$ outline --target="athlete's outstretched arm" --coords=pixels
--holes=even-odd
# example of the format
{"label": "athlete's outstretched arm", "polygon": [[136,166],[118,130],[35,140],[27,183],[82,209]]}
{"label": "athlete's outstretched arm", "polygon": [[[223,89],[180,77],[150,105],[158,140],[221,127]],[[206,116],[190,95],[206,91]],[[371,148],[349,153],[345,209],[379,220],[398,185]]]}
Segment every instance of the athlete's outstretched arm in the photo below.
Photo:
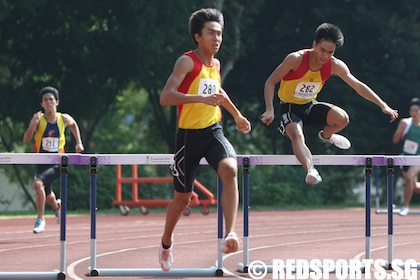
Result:
{"label": "athlete's outstretched arm", "polygon": [[371,88],[351,74],[349,69],[347,65],[342,61],[338,59],[334,59],[332,66],[332,73],[337,75],[357,92],[361,96],[375,104],[381,108],[382,112],[391,116],[391,122],[395,121],[398,117],[398,110],[395,110],[389,107],[386,102],[381,99]]}

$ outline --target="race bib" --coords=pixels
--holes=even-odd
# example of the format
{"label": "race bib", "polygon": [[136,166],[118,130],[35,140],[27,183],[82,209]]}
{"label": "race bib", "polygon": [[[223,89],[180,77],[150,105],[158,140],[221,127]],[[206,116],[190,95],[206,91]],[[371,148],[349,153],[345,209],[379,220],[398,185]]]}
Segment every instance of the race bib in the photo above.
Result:
{"label": "race bib", "polygon": [[207,95],[217,93],[219,92],[219,84],[218,80],[206,79],[200,79],[199,83],[198,94],[199,95]]}
{"label": "race bib", "polygon": [[59,146],[59,138],[53,137],[45,137],[43,138],[42,139],[42,148],[44,151],[53,152],[58,152]]}
{"label": "race bib", "polygon": [[417,154],[418,147],[418,143],[407,139],[404,141],[403,152],[404,152],[408,154],[412,154],[413,155]]}
{"label": "race bib", "polygon": [[321,84],[320,82],[299,82],[295,89],[294,97],[304,99],[311,99],[316,95]]}

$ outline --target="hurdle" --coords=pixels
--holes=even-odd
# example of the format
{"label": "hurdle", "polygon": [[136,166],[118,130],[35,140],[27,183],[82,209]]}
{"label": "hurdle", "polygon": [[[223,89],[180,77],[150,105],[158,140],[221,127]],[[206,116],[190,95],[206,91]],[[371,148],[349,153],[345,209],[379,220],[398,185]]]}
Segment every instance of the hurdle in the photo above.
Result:
{"label": "hurdle", "polygon": [[[374,155],[344,155],[340,156],[328,155],[313,155],[313,161],[314,165],[336,165],[359,166],[365,166],[366,199],[365,206],[365,255],[367,259],[371,259],[371,234],[370,230],[371,226],[371,180],[372,166],[385,166],[388,164],[386,157]],[[249,243],[248,239],[249,231],[248,227],[249,219],[248,214],[249,200],[244,198],[249,197],[249,185],[248,181],[249,171],[249,165],[300,165],[295,156],[291,155],[274,156],[272,155],[262,155],[260,156],[249,156],[246,160],[243,157],[244,179],[243,190],[244,202],[243,206],[244,216],[244,232],[248,236],[244,237],[244,247],[243,262],[237,264],[237,271],[247,273],[254,268],[249,267]],[[260,272],[273,273],[273,267],[269,265],[265,268],[260,267],[255,269],[255,272]],[[392,224],[388,229],[388,246],[392,246]],[[393,258],[392,249],[388,251],[388,268]],[[392,201],[392,195],[388,202]],[[292,268],[293,272],[297,268]],[[392,185],[388,187],[393,188]],[[361,267],[362,271],[365,269]],[[392,217],[392,212],[390,216]]]}
{"label": "hurdle", "polygon": [[31,271],[25,272],[26,271],[18,272],[0,272],[0,279],[5,279],[9,280],[14,279],[24,280],[41,279],[53,279],[64,280],[66,277],[65,270],[66,272],[66,220],[67,198],[67,184],[68,166],[69,162],[73,164],[78,164],[78,157],[69,155],[61,154],[48,155],[44,154],[8,153],[0,153],[0,164],[60,164],[60,189],[62,200],[60,221],[60,259],[59,270],[55,270],[46,272]]}
{"label": "hurdle", "polygon": [[[173,155],[168,155],[157,154],[153,155],[113,155],[105,156],[99,155],[90,157],[90,195],[91,233],[91,261],[90,265],[87,269],[89,276],[143,276],[166,277],[202,277],[223,276],[223,256],[221,251],[221,247],[223,242],[223,214],[221,200],[221,196],[223,185],[219,177],[218,179],[217,198],[217,215],[218,219],[217,226],[217,241],[218,245],[217,256],[217,266],[213,267],[197,268],[173,268],[169,271],[165,272],[160,268],[141,268],[137,269],[127,268],[98,268],[96,260],[96,197],[97,187],[96,183],[97,169],[98,164],[112,165],[123,164],[139,164],[170,165],[173,161]],[[199,164],[207,164],[206,160],[201,160]]]}
{"label": "hurdle", "polygon": [[[76,154],[72,155],[62,154],[47,155],[43,154],[17,153],[0,153],[0,164],[61,164],[61,191],[64,202],[62,206],[60,232],[60,269],[49,272],[0,272],[0,279],[65,279],[66,264],[65,260],[66,252],[66,236],[67,182],[67,166],[72,164],[79,165],[90,165],[91,186],[91,195],[90,199],[91,209],[91,236],[91,266],[87,269],[91,276],[159,276],[166,277],[223,276],[223,257],[220,250],[223,240],[223,214],[220,201],[218,201],[218,228],[217,234],[218,250],[218,260],[217,267],[203,268],[188,268],[178,269],[174,268],[169,272],[164,272],[160,269],[147,268],[141,269],[103,269],[97,268],[96,259],[96,187],[97,165],[134,164],[160,164],[169,165],[173,160],[173,155],[152,154],[146,155],[100,155],[92,156]],[[313,161],[315,165],[342,165],[365,166],[366,173],[365,246],[365,252],[366,258],[370,258],[370,248],[371,178],[372,166],[387,166],[387,185],[388,195],[387,199],[388,217],[388,269],[391,269],[390,264],[394,259],[393,245],[393,179],[394,165],[420,165],[420,157],[354,155],[339,156],[329,155],[313,155]],[[238,165],[243,165],[243,180],[244,234],[244,258],[243,263],[238,264],[238,271],[243,272],[250,270],[249,263],[249,231],[248,227],[249,219],[249,165],[300,165],[294,155],[245,155],[238,157]],[[218,178],[218,200],[221,198],[222,184]],[[268,272],[272,273],[272,267],[267,267]],[[207,164],[204,159],[199,164]],[[417,269],[420,269],[420,264],[417,264]]]}

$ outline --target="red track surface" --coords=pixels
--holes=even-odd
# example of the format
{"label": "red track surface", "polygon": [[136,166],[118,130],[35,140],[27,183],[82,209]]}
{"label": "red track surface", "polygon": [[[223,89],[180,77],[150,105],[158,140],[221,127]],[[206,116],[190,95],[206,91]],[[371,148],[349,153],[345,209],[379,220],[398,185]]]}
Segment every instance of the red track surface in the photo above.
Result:
{"label": "red track surface", "polygon": [[[365,209],[344,209],[339,210],[267,211],[251,211],[249,233],[250,261],[259,260],[271,265],[273,259],[343,259],[348,260],[356,258],[365,259]],[[113,215],[102,215],[98,212],[97,221],[97,269],[130,268],[134,269],[145,268],[159,268],[158,260],[158,250],[164,223],[164,214],[154,214],[144,215],[133,213],[127,216]],[[32,228],[35,218],[12,218],[0,219],[0,271],[5,272],[37,271],[48,272],[60,269],[60,254],[59,227],[53,217],[48,217],[45,231],[40,234],[32,234]],[[192,213],[187,217],[182,217],[175,231],[174,268],[206,268],[217,265],[217,216],[214,212],[206,216],[199,213]],[[97,276],[87,276],[87,270],[90,265],[90,217],[86,216],[68,216],[67,221],[66,248],[66,279],[154,279],[157,277]],[[414,259],[420,263],[420,234],[419,215],[412,214],[405,217],[394,215],[393,259]],[[372,212],[371,255],[373,259],[388,259],[387,215]],[[235,279],[251,279],[247,273],[236,272],[237,263],[243,263],[243,251],[238,252],[224,257],[224,278]],[[236,229],[239,236],[243,236],[242,213],[238,217]],[[213,279],[218,278],[202,278],[183,277],[182,279]],[[270,273],[263,279],[273,279]],[[328,279],[335,279],[335,275],[331,273]]]}

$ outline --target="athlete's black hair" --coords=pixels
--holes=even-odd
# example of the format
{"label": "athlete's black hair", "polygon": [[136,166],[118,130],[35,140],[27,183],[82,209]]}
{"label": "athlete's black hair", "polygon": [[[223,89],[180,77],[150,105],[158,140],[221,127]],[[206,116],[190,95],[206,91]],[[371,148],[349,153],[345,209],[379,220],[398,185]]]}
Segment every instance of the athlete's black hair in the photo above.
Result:
{"label": "athlete's black hair", "polygon": [[420,107],[420,99],[418,98],[414,98],[412,99],[411,99],[410,103],[410,107],[414,105],[416,105]]}
{"label": "athlete's black hair", "polygon": [[52,93],[57,101],[58,99],[59,101],[59,93],[57,89],[53,87],[49,86],[45,87],[39,92],[40,103],[41,101],[42,103],[43,95],[47,93]]}
{"label": "athlete's black hair", "polygon": [[317,44],[321,42],[323,40],[329,41],[335,43],[337,47],[339,47],[343,46],[344,42],[344,36],[340,29],[335,25],[330,23],[323,23],[316,29],[315,33],[315,37],[314,39]]}
{"label": "athlete's black hair", "polygon": [[189,19],[189,33],[194,42],[197,47],[198,44],[194,38],[194,34],[198,34],[201,35],[202,30],[206,22],[213,21],[217,22],[221,25],[223,30],[224,24],[224,19],[223,15],[219,10],[212,8],[205,8],[197,11],[192,14]]}

